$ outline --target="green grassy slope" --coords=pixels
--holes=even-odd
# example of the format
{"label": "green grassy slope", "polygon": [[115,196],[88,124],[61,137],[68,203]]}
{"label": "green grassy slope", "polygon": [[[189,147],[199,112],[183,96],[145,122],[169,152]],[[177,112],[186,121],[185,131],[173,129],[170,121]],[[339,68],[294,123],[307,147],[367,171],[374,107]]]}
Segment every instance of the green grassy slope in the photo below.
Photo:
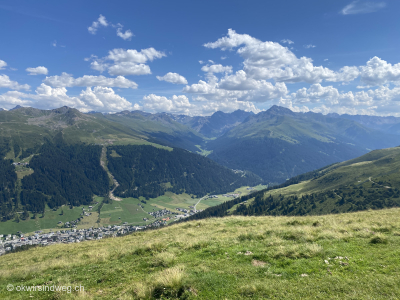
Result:
{"label": "green grassy slope", "polygon": [[[66,107],[52,110],[41,110],[33,108],[21,108],[10,111],[0,111],[0,138],[11,138],[13,147],[12,156],[17,157],[25,150],[30,149],[31,152],[35,152],[34,148],[43,143],[47,139],[51,140],[60,132],[62,132],[64,140],[71,143],[82,142],[86,143],[107,144],[152,144],[144,134],[132,128],[131,128],[106,119],[102,114],[84,114],[75,109]],[[18,154],[13,150],[18,148]]]}
{"label": "green grassy slope", "polygon": [[208,209],[189,218],[190,219],[201,219],[213,216],[223,216],[231,214],[248,215],[317,215],[357,211],[371,209],[379,209],[391,207],[400,207],[400,147],[372,151],[366,155],[344,162],[331,165],[327,167],[292,178],[282,185],[271,187],[265,190],[224,203]]}
{"label": "green grassy slope", "polygon": [[[175,225],[155,231],[141,232],[124,237],[76,244],[51,246],[0,256],[0,299],[138,299],[338,299],[398,299],[400,295],[400,263],[399,259],[400,237],[399,208],[337,215],[306,217],[231,217],[219,219],[210,219]],[[85,291],[59,292],[30,292],[6,291],[7,284],[31,286],[83,286]]]}
{"label": "green grassy slope", "polygon": [[[371,181],[368,179],[371,177],[372,182],[381,182],[381,185],[388,186],[395,188],[400,188],[400,179],[399,175],[400,169],[400,147],[390,148],[372,151],[367,154],[357,158],[340,163],[335,164],[326,168],[322,168],[316,178],[280,189],[269,192],[275,194],[291,195],[295,194],[299,196],[304,194],[324,192],[346,186],[372,186]],[[379,184],[375,184],[376,188],[379,188]]]}

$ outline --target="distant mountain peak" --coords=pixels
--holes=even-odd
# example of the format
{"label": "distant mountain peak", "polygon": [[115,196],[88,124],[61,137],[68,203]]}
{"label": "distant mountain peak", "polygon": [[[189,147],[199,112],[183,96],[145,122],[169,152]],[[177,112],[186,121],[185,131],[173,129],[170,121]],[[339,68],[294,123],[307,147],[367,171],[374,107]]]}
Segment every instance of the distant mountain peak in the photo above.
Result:
{"label": "distant mountain peak", "polygon": [[9,110],[11,111],[14,110],[21,108],[24,108],[22,106],[18,105],[13,108]]}
{"label": "distant mountain peak", "polygon": [[74,108],[71,108],[67,106],[65,106],[55,109],[53,109],[52,112],[60,114],[64,114],[72,112],[76,114],[81,114],[80,111]]}
{"label": "distant mountain peak", "polygon": [[272,113],[275,114],[285,114],[294,115],[295,113],[289,109],[281,106],[275,105],[274,105],[270,107],[266,112],[270,114]]}

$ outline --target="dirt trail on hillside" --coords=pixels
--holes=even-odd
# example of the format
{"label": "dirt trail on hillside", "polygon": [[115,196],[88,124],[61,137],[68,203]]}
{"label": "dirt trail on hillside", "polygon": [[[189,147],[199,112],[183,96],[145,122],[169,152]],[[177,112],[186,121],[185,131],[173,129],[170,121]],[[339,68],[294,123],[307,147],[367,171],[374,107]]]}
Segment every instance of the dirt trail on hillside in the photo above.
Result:
{"label": "dirt trail on hillside", "polygon": [[114,188],[110,191],[109,192],[109,198],[116,201],[121,201],[123,200],[117,197],[113,194],[114,190],[119,186],[119,184],[113,175],[108,169],[106,165],[106,161],[107,159],[106,155],[107,147],[105,146],[103,146],[102,151],[100,162],[100,164],[107,173],[110,179],[112,179]]}

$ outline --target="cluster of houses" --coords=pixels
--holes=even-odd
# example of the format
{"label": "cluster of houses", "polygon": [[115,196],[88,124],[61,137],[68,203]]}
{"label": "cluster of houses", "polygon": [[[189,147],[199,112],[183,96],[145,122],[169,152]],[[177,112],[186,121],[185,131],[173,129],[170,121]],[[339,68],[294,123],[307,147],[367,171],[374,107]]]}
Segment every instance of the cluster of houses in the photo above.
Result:
{"label": "cluster of houses", "polygon": [[174,214],[174,213],[166,209],[162,209],[162,210],[151,212],[149,212],[149,214],[156,218],[159,218],[165,216],[163,215],[173,214]]}
{"label": "cluster of houses", "polygon": [[204,210],[197,210],[193,208],[195,207],[193,206],[191,206],[189,207],[194,209],[192,209],[179,208],[179,207],[175,209],[177,210],[183,213],[184,214],[176,215],[175,216],[176,219],[185,218],[193,215],[197,212],[200,212]]}
{"label": "cluster of houses", "polygon": [[167,221],[169,220],[169,216],[168,218],[164,218],[161,220],[157,220],[152,223],[146,227],[154,228],[157,228],[158,227],[167,225]]}
{"label": "cluster of houses", "polygon": [[183,208],[178,208],[180,207],[176,208],[176,210],[177,210],[184,213],[189,213],[190,211],[190,210]]}
{"label": "cluster of houses", "polygon": [[26,236],[21,233],[14,235],[9,234],[7,235],[0,235],[0,256],[8,252],[15,250],[19,247],[33,245],[44,246],[65,243],[77,243],[89,240],[98,240],[107,237],[114,237],[123,235],[152,227],[157,227],[166,225],[166,221],[157,221],[152,224],[145,226],[132,226],[127,224],[118,226],[115,225],[111,226],[95,228],[81,229],[61,230],[56,232],[42,233],[42,231],[36,231],[34,235]]}
{"label": "cluster of houses", "polygon": [[222,196],[226,197],[230,197],[234,198],[239,197],[240,194],[236,193],[232,193],[234,194],[225,194]]}

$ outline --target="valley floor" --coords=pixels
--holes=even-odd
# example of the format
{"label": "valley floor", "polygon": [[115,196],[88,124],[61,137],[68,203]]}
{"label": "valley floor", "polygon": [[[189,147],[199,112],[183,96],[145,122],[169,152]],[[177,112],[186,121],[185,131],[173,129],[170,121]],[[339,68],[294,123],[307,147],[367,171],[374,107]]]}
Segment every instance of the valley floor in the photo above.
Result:
{"label": "valley floor", "polygon": [[[153,298],[176,299],[400,299],[400,208],[333,215],[298,217],[244,217],[238,216],[180,223],[157,230],[140,232],[127,236],[69,245],[58,245],[9,254],[0,258],[0,299],[146,299]],[[22,286],[83,286],[84,290],[69,293],[64,291],[46,292],[7,291],[6,286],[10,284],[16,288]]]}
{"label": "valley floor", "polygon": [[[121,225],[125,222],[130,225],[142,226],[164,218],[170,218],[169,223],[173,220],[175,215],[170,214],[155,218],[148,213],[164,209],[181,214],[176,208],[181,208],[189,210],[199,201],[199,198],[192,198],[187,194],[177,195],[168,191],[165,195],[146,201],[142,196],[140,199],[134,198],[121,198],[121,201],[114,201],[110,204],[104,204],[100,213],[100,223],[97,222],[99,217],[97,210],[97,206],[93,205],[93,208],[89,211],[88,205],[77,207],[71,209],[66,205],[54,211],[47,207],[44,216],[37,214],[36,217],[32,214],[25,220],[20,219],[18,223],[14,220],[10,220],[6,222],[0,222],[0,235],[15,234],[20,231],[26,234],[31,234],[40,230],[47,232],[51,230],[68,229],[63,227],[64,222],[73,221],[81,217],[82,207],[91,214],[88,216],[83,216],[83,220],[78,223],[77,229],[113,225]],[[218,195],[218,198],[210,198],[203,200],[196,206],[197,210],[205,209],[233,199],[233,197],[227,197],[223,195]],[[260,185],[249,190],[249,187],[242,187],[228,194],[234,194],[245,195],[256,190],[262,190],[268,186]],[[94,200],[100,204],[104,198],[95,196]],[[148,221],[143,220],[146,217]],[[141,202],[143,199],[146,203]]]}

